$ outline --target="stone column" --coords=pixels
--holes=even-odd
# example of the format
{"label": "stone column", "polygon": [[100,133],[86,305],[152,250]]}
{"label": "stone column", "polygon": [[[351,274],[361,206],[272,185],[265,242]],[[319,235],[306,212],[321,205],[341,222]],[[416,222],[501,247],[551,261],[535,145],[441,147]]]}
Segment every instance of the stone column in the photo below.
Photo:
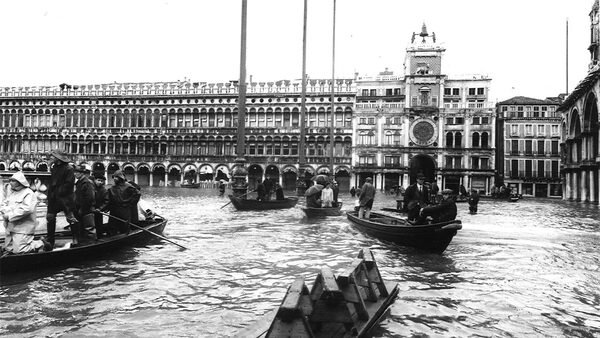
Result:
{"label": "stone column", "polygon": [[580,181],[581,189],[580,200],[583,202],[588,201],[587,193],[588,191],[587,186],[588,182],[587,177],[587,172],[586,170],[582,170],[581,173],[581,177]]}
{"label": "stone column", "polygon": [[165,171],[164,178],[164,186],[167,187],[168,185],[168,172]]}
{"label": "stone column", "polygon": [[182,170],[180,173],[180,186],[183,182],[184,178],[184,173]]}
{"label": "stone column", "polygon": [[154,173],[150,172],[149,179],[149,186],[153,186],[153,174]]}
{"label": "stone column", "polygon": [[138,173],[136,170],[134,173],[134,181],[137,185],[139,181],[138,180]]}
{"label": "stone column", "polygon": [[589,171],[589,178],[588,182],[589,186],[589,202],[591,202],[595,203],[596,201],[596,197],[595,180],[595,173],[593,169]]}
{"label": "stone column", "polygon": [[572,172],[571,182],[572,192],[572,200],[577,200],[578,198],[579,193],[578,178],[578,173],[576,172]]}
{"label": "stone column", "polygon": [[383,188],[383,177],[381,173],[377,173],[376,176],[376,181],[377,179],[376,185],[376,189],[382,190]]}
{"label": "stone column", "polygon": [[403,178],[402,179],[403,183],[403,187],[406,188],[409,186],[410,182],[409,178],[408,173],[404,173],[406,174],[403,174]]}
{"label": "stone column", "polygon": [[571,186],[571,174],[572,173],[568,172],[566,173],[565,174],[565,181],[564,186],[563,199],[565,200],[569,200],[572,198],[571,193],[572,195]]}

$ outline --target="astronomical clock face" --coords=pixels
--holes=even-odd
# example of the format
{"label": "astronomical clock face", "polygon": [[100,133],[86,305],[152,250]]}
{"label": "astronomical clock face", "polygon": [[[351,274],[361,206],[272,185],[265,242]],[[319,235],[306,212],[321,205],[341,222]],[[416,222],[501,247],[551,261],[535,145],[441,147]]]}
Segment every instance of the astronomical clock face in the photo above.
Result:
{"label": "astronomical clock face", "polygon": [[437,129],[436,124],[432,121],[428,119],[416,119],[412,124],[410,128],[410,137],[411,141],[417,145],[426,146],[432,144],[437,138]]}

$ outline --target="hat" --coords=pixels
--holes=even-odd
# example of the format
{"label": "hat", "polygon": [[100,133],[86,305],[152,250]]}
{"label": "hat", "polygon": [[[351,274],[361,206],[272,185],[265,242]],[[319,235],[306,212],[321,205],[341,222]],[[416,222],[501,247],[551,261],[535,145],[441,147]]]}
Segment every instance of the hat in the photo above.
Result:
{"label": "hat", "polygon": [[80,164],[74,168],[75,172],[79,172],[89,174],[90,172],[90,171],[84,164]]}
{"label": "hat", "polygon": [[417,179],[425,179],[425,175],[423,173],[419,172],[417,175]]}
{"label": "hat", "polygon": [[11,176],[9,180],[14,180],[18,182],[22,185],[26,187],[30,187],[30,185],[22,171],[18,171]]}
{"label": "hat", "polygon": [[117,177],[123,179],[121,180],[125,180],[125,178],[124,173],[120,170],[118,170],[114,172],[112,176],[113,178]]}
{"label": "hat", "polygon": [[51,151],[50,155],[53,156],[59,160],[63,162],[68,163],[72,161],[69,158],[67,153],[59,149],[56,149]]}
{"label": "hat", "polygon": [[94,179],[97,179],[106,180],[106,178],[103,174],[99,173],[95,173],[94,175]]}
{"label": "hat", "polygon": [[444,189],[443,191],[442,189],[442,194],[452,194],[454,193],[452,189]]}
{"label": "hat", "polygon": [[366,180],[367,182],[371,182],[372,180],[372,178],[371,177],[367,177]]}

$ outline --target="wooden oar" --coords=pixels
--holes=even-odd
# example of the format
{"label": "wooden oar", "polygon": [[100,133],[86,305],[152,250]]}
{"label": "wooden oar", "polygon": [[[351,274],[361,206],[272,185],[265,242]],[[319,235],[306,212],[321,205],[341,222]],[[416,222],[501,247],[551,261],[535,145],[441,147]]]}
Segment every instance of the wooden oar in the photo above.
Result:
{"label": "wooden oar", "polygon": [[141,230],[142,230],[155,236],[169,242],[187,250],[188,248],[181,245],[163,236],[150,231],[133,223],[120,218],[100,211],[97,212],[101,214],[107,216],[124,223],[128,223],[129,225]]}
{"label": "wooden oar", "polygon": [[[237,197],[239,198],[245,196],[253,192],[255,192],[255,190],[254,190],[240,196]],[[230,201],[230,202],[224,205],[219,209],[221,209],[228,205],[232,203],[232,201]]]}

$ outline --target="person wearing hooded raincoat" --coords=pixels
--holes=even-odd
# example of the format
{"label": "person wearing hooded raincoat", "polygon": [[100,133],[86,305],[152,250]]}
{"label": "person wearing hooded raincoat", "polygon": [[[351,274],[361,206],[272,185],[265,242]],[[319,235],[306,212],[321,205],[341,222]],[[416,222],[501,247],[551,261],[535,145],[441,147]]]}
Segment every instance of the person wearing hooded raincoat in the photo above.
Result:
{"label": "person wearing hooded raincoat", "polygon": [[321,192],[321,206],[324,207],[332,207],[332,204],[334,200],[334,195],[333,190],[331,186],[331,183],[327,182],[323,190]]}
{"label": "person wearing hooded raincoat", "polygon": [[5,229],[5,240],[3,250],[7,253],[16,254],[34,252],[45,246],[44,242],[39,240],[34,240],[35,228],[37,224],[36,215],[37,198],[33,190],[30,189],[30,185],[23,173],[19,171],[12,175],[9,181],[10,187],[0,207],[0,215],[4,223]]}
{"label": "person wearing hooded raincoat", "polygon": [[[137,204],[141,196],[140,190],[135,187],[126,180],[124,174],[121,170],[118,170],[113,173],[114,184],[108,191],[108,200],[107,207],[111,216],[108,225],[108,231],[111,236],[117,233],[128,233],[130,229],[129,223],[132,222],[132,210],[134,210],[137,216]],[[114,217],[124,220],[125,222],[117,220]]]}

